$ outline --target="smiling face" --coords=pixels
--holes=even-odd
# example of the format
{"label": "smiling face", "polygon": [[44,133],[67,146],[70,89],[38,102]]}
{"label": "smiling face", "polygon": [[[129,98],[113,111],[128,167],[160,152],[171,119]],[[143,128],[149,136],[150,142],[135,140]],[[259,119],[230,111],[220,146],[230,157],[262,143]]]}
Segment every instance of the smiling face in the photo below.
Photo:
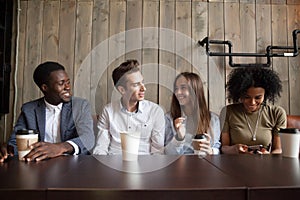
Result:
{"label": "smiling face", "polygon": [[65,102],[69,102],[71,99],[72,94],[71,93],[71,87],[70,80],[67,74],[64,70],[58,70],[50,73],[48,83],[41,86],[41,88],[44,94],[45,98],[47,102],[53,105],[57,105],[60,103]]}
{"label": "smiling face", "polygon": [[135,103],[144,99],[146,88],[143,82],[144,80],[142,75],[140,71],[138,71],[128,74],[125,75],[126,77],[125,85],[123,86],[118,86],[118,89],[122,95],[122,97],[129,101],[131,103]]}
{"label": "smiling face", "polygon": [[264,101],[265,89],[260,87],[250,87],[247,91],[245,95],[241,98],[242,103],[247,112],[254,112],[258,110],[259,110],[260,106],[263,102]]}
{"label": "smiling face", "polygon": [[175,83],[174,93],[178,101],[181,106],[192,105],[191,98],[190,89],[189,89],[190,87],[187,80],[184,76],[179,76],[181,77],[178,77]]}

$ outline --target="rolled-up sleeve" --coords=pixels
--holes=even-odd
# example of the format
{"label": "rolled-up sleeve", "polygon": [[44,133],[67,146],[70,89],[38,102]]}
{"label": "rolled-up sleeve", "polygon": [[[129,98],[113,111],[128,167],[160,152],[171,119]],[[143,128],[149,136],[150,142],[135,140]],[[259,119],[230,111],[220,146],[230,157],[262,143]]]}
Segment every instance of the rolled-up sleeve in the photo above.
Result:
{"label": "rolled-up sleeve", "polygon": [[221,145],[220,138],[221,133],[220,128],[220,122],[219,118],[216,114],[212,113],[211,114],[211,122],[210,120],[211,134],[212,140],[211,145],[213,152],[214,155],[216,155],[220,153],[220,149]]}
{"label": "rolled-up sleeve", "polygon": [[157,106],[154,110],[152,117],[153,117],[153,128],[151,134],[151,154],[163,154],[164,152],[164,148],[165,130],[165,120],[164,113],[161,107]]}
{"label": "rolled-up sleeve", "polygon": [[93,154],[98,155],[107,155],[108,153],[108,148],[110,144],[109,124],[110,123],[108,111],[105,107],[101,115],[98,120],[97,125],[98,132],[96,135],[96,139],[95,146],[93,150]]}

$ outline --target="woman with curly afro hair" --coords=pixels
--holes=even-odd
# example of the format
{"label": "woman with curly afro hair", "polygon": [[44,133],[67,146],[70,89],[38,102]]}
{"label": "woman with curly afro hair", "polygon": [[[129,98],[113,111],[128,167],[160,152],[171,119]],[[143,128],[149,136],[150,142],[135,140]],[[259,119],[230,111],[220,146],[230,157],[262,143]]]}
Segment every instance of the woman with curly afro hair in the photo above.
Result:
{"label": "woman with curly afro hair", "polygon": [[277,73],[267,68],[259,67],[250,67],[246,68],[237,68],[231,71],[229,75],[226,87],[228,94],[228,99],[234,103],[227,106],[222,109],[220,118],[221,118],[222,131],[221,135],[222,153],[228,154],[249,153],[256,153],[263,154],[274,153],[281,154],[281,145],[280,138],[278,133],[281,128],[286,128],[286,112],[282,107],[273,105],[282,92],[282,85]]}

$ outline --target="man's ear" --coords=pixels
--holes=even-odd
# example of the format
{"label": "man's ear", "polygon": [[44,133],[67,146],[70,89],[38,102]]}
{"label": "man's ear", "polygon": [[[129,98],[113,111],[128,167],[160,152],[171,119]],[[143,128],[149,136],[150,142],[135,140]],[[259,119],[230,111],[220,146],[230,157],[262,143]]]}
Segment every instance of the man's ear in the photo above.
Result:
{"label": "man's ear", "polygon": [[47,91],[48,87],[46,84],[42,84],[41,87],[40,87],[43,93]]}
{"label": "man's ear", "polygon": [[125,93],[125,88],[123,86],[119,85],[118,87],[117,85],[117,89],[123,96]]}

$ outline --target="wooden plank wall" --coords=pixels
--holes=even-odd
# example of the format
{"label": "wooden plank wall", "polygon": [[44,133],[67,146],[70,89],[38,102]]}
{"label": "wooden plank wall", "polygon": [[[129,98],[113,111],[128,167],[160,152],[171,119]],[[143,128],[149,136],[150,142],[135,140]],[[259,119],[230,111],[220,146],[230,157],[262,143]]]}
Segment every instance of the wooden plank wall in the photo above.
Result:
{"label": "wooden plank wall", "polygon": [[[146,98],[159,104],[168,112],[172,94],[173,80],[178,72],[193,71],[200,75],[204,83],[206,96],[211,110],[217,113],[227,103],[225,87],[226,77],[232,69],[228,64],[228,59],[224,57],[207,57],[204,48],[197,46],[197,41],[207,36],[211,39],[230,40],[233,44],[233,52],[240,52],[263,53],[268,45],[292,45],[292,31],[300,28],[300,2],[296,0],[170,0],[21,0],[19,13],[18,48],[16,54],[17,66],[13,66],[12,78],[16,77],[16,85],[12,84],[11,95],[12,106],[11,111],[7,116],[1,119],[0,127],[2,136],[0,140],[6,140],[23,103],[42,96],[32,79],[32,72],[38,64],[47,60],[58,61],[64,65],[76,88],[75,95],[84,97],[90,100],[94,113],[100,113],[105,104],[118,96],[112,84],[111,73],[114,68],[126,59],[135,58],[141,62],[147,90]],[[293,58],[273,58],[271,67],[280,74],[283,84],[283,93],[277,104],[281,105],[286,109],[287,113],[300,115],[299,92],[300,56]],[[246,58],[236,57],[234,63],[267,62],[262,58]],[[223,46],[214,46],[211,50],[224,51]]]}

